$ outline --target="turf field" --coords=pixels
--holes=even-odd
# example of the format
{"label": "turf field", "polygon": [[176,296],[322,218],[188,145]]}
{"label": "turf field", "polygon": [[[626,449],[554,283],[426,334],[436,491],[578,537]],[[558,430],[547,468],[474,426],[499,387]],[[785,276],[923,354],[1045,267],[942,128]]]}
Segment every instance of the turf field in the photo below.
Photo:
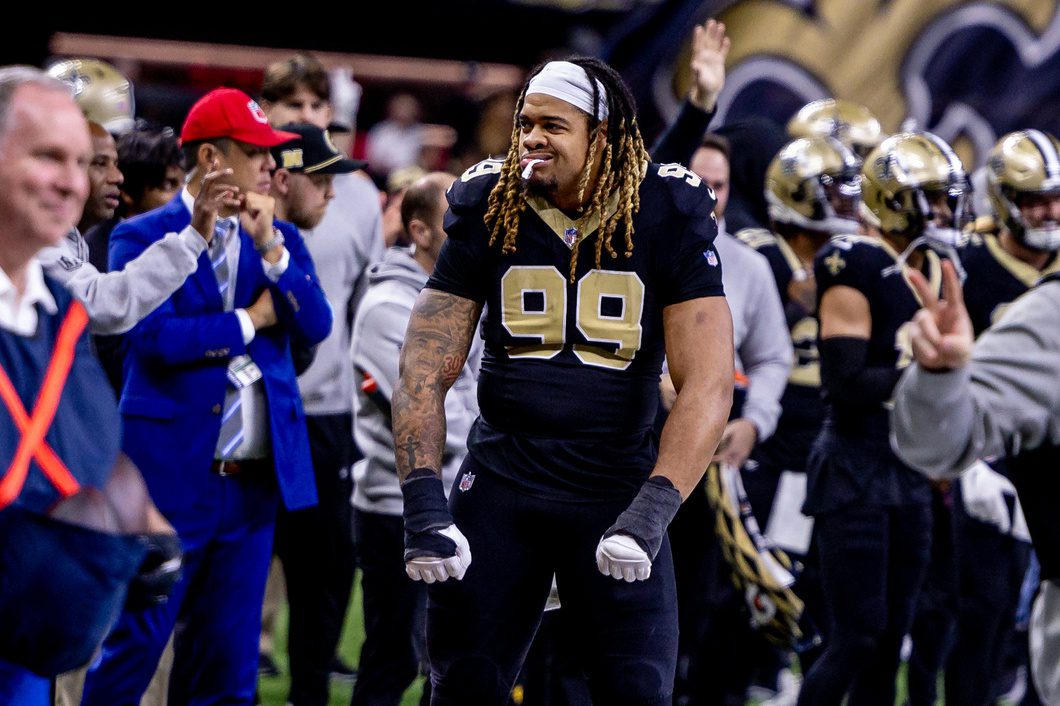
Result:
{"label": "turf field", "polygon": [[[285,609],[278,620],[277,648],[275,658],[281,670],[281,676],[273,678],[260,678],[259,683],[259,695],[262,706],[284,706],[289,684],[289,674],[287,670],[286,642],[287,638],[287,617]],[[356,665],[363,640],[363,623],[359,579],[354,586],[354,591],[340,644],[340,654],[347,664]],[[349,706],[353,685],[332,681],[329,706]],[[421,692],[420,685],[418,681],[407,692],[400,706],[414,706],[419,703]]]}
{"label": "turf field", "polygon": [[[259,682],[259,694],[262,706],[284,706],[289,682],[286,653],[286,609],[279,617],[276,661],[281,669],[281,676],[273,678],[262,678]],[[340,653],[347,664],[356,665],[363,640],[363,618],[361,612],[360,586],[358,581],[355,586],[340,646]],[[352,685],[333,681],[331,685],[330,706],[349,706]],[[405,694],[401,706],[416,706],[419,702],[422,687],[418,681]],[[902,705],[905,701],[905,669],[903,665],[898,676],[898,691],[896,703]],[[945,706],[941,698],[935,706]],[[754,702],[749,702],[748,706],[755,706]]]}

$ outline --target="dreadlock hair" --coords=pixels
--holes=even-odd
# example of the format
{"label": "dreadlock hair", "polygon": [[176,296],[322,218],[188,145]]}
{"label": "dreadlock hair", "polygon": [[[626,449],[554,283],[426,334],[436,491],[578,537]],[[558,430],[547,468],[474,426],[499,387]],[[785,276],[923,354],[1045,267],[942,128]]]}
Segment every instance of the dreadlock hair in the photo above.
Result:
{"label": "dreadlock hair", "polygon": [[[640,207],[639,185],[650,158],[637,125],[635,102],[624,82],[616,71],[598,59],[587,57],[573,57],[566,60],[580,67],[586,72],[593,90],[592,105],[599,105],[599,85],[605,88],[609,117],[603,122],[588,114],[589,140],[585,165],[578,184],[578,199],[583,217],[595,216],[599,220],[596,232],[595,265],[600,269],[603,249],[613,258],[618,257],[610,241],[620,222],[625,228],[625,257],[633,255],[633,216]],[[521,213],[526,209],[525,187],[519,171],[519,115],[524,105],[529,81],[545,67],[543,63],[533,69],[518,99],[509,150],[501,169],[499,180],[490,193],[484,222],[490,233],[490,247],[503,235],[501,250],[504,254],[514,253]],[[572,246],[569,280],[574,283],[576,264],[584,232]],[[597,179],[591,193],[587,194],[593,164],[600,148],[603,152]],[[618,192],[618,209],[609,218],[606,214],[609,198]],[[598,147],[599,131],[606,125],[604,147]]]}

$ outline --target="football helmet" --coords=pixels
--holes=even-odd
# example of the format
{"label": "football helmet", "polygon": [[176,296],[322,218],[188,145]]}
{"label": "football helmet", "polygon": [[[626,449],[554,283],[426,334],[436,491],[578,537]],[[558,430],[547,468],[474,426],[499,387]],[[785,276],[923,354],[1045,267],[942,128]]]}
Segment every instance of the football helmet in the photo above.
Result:
{"label": "football helmet", "polygon": [[858,229],[857,209],[860,198],[860,162],[853,152],[836,139],[829,137],[798,138],[784,146],[772,160],[766,172],[765,194],[770,216],[775,222],[788,224],[811,231],[834,234],[856,233]]}
{"label": "football helmet", "polygon": [[830,98],[813,101],[801,108],[787,124],[787,132],[792,138],[809,137],[832,137],[839,140],[861,158],[878,145],[885,136],[878,120],[867,107],[843,99]]}
{"label": "football helmet", "polygon": [[914,244],[925,243],[947,255],[968,239],[963,228],[974,219],[970,198],[970,182],[959,157],[945,141],[928,132],[909,132],[894,135],[886,139],[870,153],[862,167],[862,196],[861,215],[866,221],[888,234],[906,236]]}
{"label": "football helmet", "polygon": [[114,67],[106,62],[85,58],[75,58],[57,62],[46,69],[49,75],[71,86],[75,100],[87,119],[100,125],[108,131],[116,135],[126,134],[135,127],[133,87],[129,80]]}
{"label": "football helmet", "polygon": [[1001,138],[989,154],[987,162],[987,189],[991,204],[999,220],[1025,245],[1039,250],[1060,251],[1060,223],[1055,216],[1047,213],[1042,223],[1032,226],[1028,224],[1020,208],[1030,199],[1060,200],[1060,140],[1048,133],[1037,130],[1024,130],[1010,133]]}

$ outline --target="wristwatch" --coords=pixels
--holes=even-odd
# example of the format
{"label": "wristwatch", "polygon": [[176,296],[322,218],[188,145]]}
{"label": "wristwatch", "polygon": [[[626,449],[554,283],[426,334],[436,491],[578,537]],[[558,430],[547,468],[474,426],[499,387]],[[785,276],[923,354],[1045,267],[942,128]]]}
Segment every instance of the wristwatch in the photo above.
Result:
{"label": "wristwatch", "polygon": [[273,237],[264,243],[260,244],[255,243],[255,250],[259,253],[264,254],[276,247],[282,245],[286,241],[283,235],[275,226],[273,229]]}

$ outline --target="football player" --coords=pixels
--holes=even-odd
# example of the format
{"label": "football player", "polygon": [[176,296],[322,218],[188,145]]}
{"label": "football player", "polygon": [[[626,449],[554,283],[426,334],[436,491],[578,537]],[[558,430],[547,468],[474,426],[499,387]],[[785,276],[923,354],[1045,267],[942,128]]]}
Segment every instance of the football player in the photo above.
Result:
{"label": "football player", "polygon": [[787,132],[792,138],[813,137],[831,137],[837,139],[850,149],[862,159],[886,137],[877,118],[867,107],[844,99],[828,98],[810,102],[798,111],[787,123]]}
{"label": "football player", "polygon": [[[855,234],[860,228],[856,213],[860,202],[860,160],[838,140],[830,137],[799,138],[785,145],[769,165],[764,189],[773,229],[745,229],[736,236],[768,258],[784,307],[794,353],[793,367],[781,401],[782,412],[775,434],[756,448],[743,479],[755,515],[768,536],[786,551],[800,558],[803,566],[795,591],[806,601],[810,623],[819,628],[825,627],[820,604],[817,560],[811,549],[812,520],[800,514],[806,488],[806,460],[824,419],[824,407],[820,397],[820,372],[817,346],[816,283],[813,274],[813,258],[832,236]],[[817,650],[801,652],[802,672],[807,672]]]}
{"label": "football player", "polygon": [[820,376],[817,349],[816,286],[812,260],[833,235],[852,235],[858,232],[857,206],[860,200],[860,163],[850,150],[833,138],[801,138],[788,143],[771,162],[767,172],[765,192],[774,231],[746,229],[737,234],[742,241],[764,255],[769,260],[785,310],[795,355],[794,365],[782,401],[782,414],[776,433],[756,450],[754,457],[763,472],[768,467],[778,474],[785,469],[802,473],[810,446],[820,427],[824,412],[819,397]]}
{"label": "football player", "polygon": [[[504,160],[486,160],[466,171],[450,189],[446,245],[411,317],[402,352],[400,383],[393,397],[394,434],[404,505],[406,572],[429,583],[428,625],[434,704],[503,704],[538,624],[555,574],[564,619],[572,621],[595,704],[652,704],[669,702],[676,667],[677,625],[673,571],[665,528],[707,466],[717,446],[731,403],[733,359],[731,318],[722,292],[712,194],[697,176],[680,166],[651,164],[637,127],[634,103],[618,73],[593,58],[545,63],[532,73],[519,99],[510,149]],[[447,506],[439,474],[445,437],[443,397],[461,369],[484,305],[485,350],[479,388],[481,413],[468,438],[469,453]],[[656,455],[651,435],[664,342],[677,396]]]}
{"label": "football player", "polygon": [[[970,466],[955,485],[951,516],[954,563],[946,568],[956,577],[954,603],[943,607],[942,625],[933,626],[935,632],[945,633],[956,626],[949,657],[937,649],[934,660],[919,670],[910,669],[910,695],[912,704],[934,703],[937,667],[946,663],[945,691],[947,703],[993,704],[997,697],[1001,652],[1009,634],[1029,553],[1025,523],[1002,457]],[[1009,133],[999,140],[988,156],[986,190],[995,214],[978,220],[976,235],[958,253],[966,275],[964,298],[976,338],[1000,318],[1009,305],[1044,276],[1060,271],[1060,156],[1057,138],[1036,129]]]}
{"label": "football player", "polygon": [[895,678],[902,639],[909,629],[929,558],[931,535],[931,493],[927,480],[896,458],[889,444],[887,408],[901,369],[909,363],[908,323],[920,306],[908,279],[909,269],[928,271],[936,287],[941,277],[940,258],[930,247],[948,248],[958,241],[968,196],[966,175],[958,157],[944,141],[929,133],[903,133],[888,138],[869,154],[862,168],[862,213],[872,235],[835,237],[817,255],[814,263],[818,301],[820,373],[826,404],[825,423],[812,448],[807,465],[807,498],[802,511],[815,517],[815,540],[820,559],[823,593],[831,614],[831,629],[825,651],[805,676],[799,705],[840,704],[849,692],[849,704],[894,704]]}

